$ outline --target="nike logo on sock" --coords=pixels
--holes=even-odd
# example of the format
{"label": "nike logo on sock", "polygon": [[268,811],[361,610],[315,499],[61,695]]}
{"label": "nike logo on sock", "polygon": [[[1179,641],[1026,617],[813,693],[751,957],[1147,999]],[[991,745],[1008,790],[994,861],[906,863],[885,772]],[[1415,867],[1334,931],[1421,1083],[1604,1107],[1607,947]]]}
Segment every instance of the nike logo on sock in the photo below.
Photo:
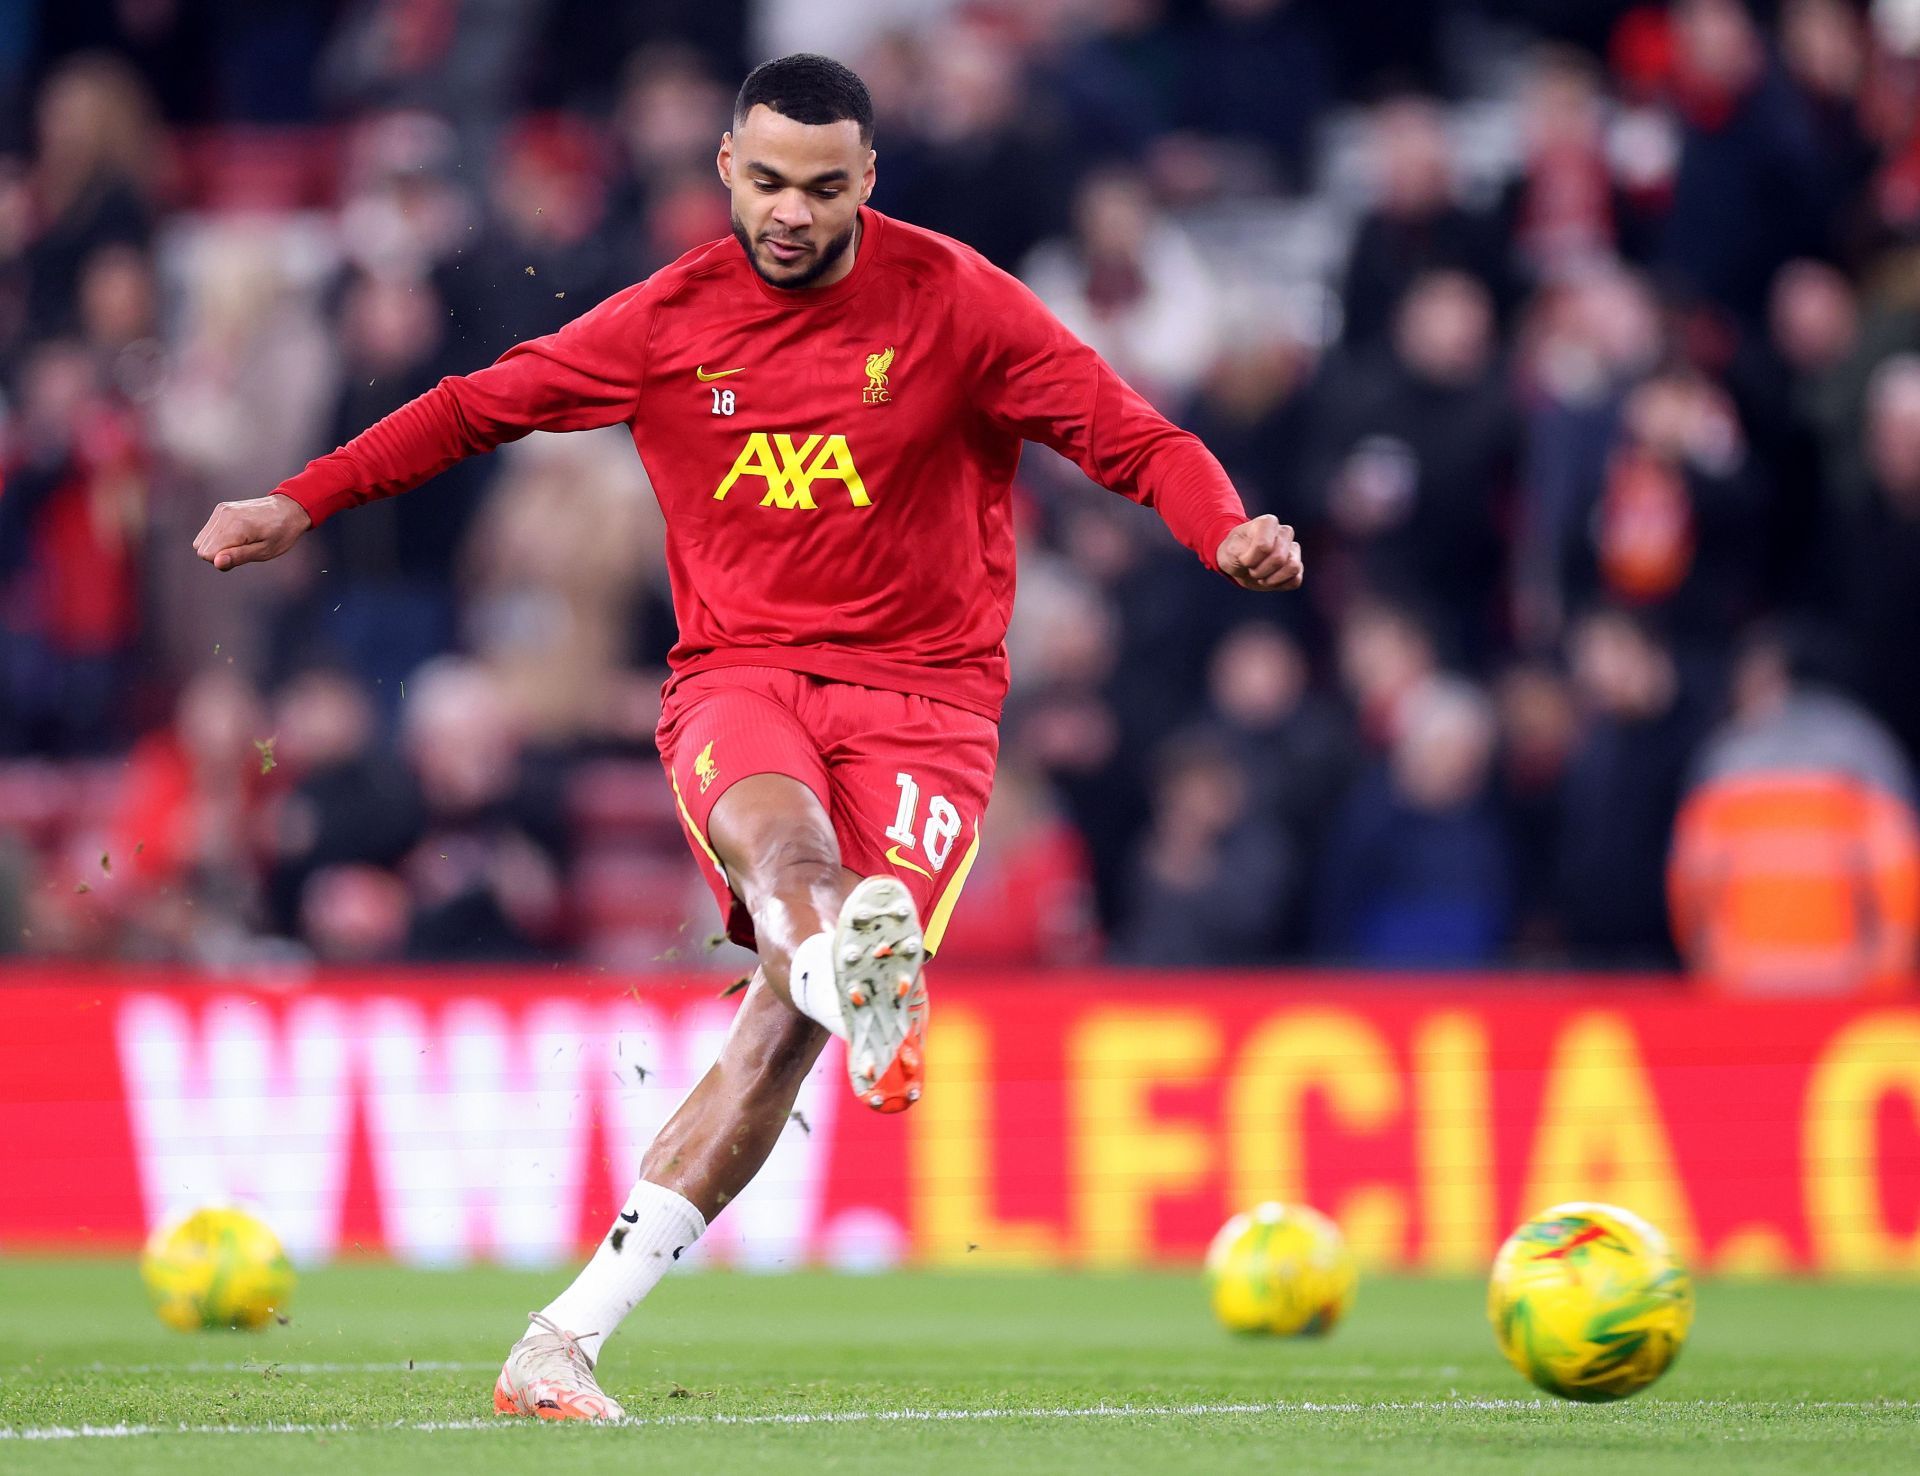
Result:
{"label": "nike logo on sock", "polygon": [[630,1224],[636,1223],[639,1217],[637,1212],[630,1212],[622,1211],[618,1217]]}
{"label": "nike logo on sock", "polygon": [[684,1246],[677,1246],[672,1253],[672,1258],[677,1261],[685,1248]]}

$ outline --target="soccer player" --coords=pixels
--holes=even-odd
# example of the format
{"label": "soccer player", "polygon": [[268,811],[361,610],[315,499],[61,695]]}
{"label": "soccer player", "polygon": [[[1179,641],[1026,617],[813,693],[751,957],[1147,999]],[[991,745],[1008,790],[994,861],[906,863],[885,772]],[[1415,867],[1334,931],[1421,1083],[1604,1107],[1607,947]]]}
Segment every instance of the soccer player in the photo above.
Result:
{"label": "soccer player", "polygon": [[1156,511],[1205,565],[1253,591],[1296,589],[1304,570],[1292,530],[1269,516],[1250,519],[1221,467],[1193,436],[1169,424],[1016,281],[960,243],[873,212],[872,104],[860,79],[829,58],[796,54],[760,65],[744,82],[716,162],[732,198],[733,236],[695,250],[547,337],[515,346],[488,369],[446,380],[260,498],[218,505],[194,545],[220,571],[277,556],[334,513],[409,489],[461,459],[530,433],[628,425],[663,510],[678,632],[657,740],[690,845],[738,942],[757,950],[760,963],[718,1060],[648,1147],[639,1181],[589,1264],[512,1347],[495,1390],[497,1410],[554,1419],[620,1417],[592,1371],[604,1340],[764,1163],[828,1034],[843,1038],[852,1090],[876,1111],[901,1111],[921,1095],[927,1004],[922,965],[938,946],[977,848],[996,758],[1015,570],[1010,491],[1023,439],[1039,441],[1074,459],[1094,480]]}

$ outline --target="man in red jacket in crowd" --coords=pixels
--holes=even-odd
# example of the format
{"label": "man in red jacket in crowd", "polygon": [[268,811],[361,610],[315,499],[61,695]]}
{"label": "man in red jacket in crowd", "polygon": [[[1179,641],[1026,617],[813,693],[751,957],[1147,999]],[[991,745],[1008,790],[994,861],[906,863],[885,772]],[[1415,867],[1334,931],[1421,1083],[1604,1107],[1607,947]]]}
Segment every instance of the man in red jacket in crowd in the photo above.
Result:
{"label": "man in red jacket in crowd", "polygon": [[1096,481],[1155,510],[1203,563],[1253,591],[1296,589],[1304,570],[1293,532],[1270,516],[1249,519],[1225,472],[1193,436],[1169,424],[1015,280],[960,243],[873,212],[872,102],[857,75],[823,56],[794,55],[763,64],[745,80],[716,162],[732,197],[733,236],[697,249],[547,337],[517,345],[491,367],[440,384],[261,498],[219,505],[194,547],[219,570],[275,557],[333,513],[409,489],[461,459],[533,432],[628,425],[663,508],[678,635],[657,738],[689,841],[736,938],[762,961],[718,1061],[649,1146],[636,1187],[589,1265],[513,1347],[496,1388],[497,1410],[549,1418],[617,1419],[623,1411],[592,1376],[602,1342],[764,1163],[828,1034],[843,1038],[852,1090],[876,1111],[901,1111],[921,1095],[927,1004],[921,966],[938,946],[977,848],[994,769],[1015,573],[1010,490],[1023,440],[1037,440],[1073,459]]}

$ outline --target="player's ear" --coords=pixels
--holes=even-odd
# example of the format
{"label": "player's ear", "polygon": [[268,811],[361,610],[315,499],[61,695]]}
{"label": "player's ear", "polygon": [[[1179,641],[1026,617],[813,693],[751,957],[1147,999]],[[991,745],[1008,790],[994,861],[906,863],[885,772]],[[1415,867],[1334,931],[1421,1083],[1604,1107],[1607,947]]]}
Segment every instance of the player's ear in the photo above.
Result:
{"label": "player's ear", "polygon": [[877,173],[876,169],[877,151],[870,149],[862,179],[860,201],[863,205],[867,203],[876,185]]}
{"label": "player's ear", "polygon": [[731,191],[732,185],[732,138],[730,130],[723,133],[716,159],[716,165],[719,176],[726,187]]}

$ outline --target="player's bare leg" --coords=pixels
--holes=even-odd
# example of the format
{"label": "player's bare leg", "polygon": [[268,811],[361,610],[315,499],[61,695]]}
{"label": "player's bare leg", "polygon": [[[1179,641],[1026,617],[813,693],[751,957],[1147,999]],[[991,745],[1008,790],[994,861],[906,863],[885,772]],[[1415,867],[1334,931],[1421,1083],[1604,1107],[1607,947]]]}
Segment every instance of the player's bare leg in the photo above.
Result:
{"label": "player's bare leg", "polygon": [[833,930],[843,904],[861,878],[842,865],[839,846],[830,819],[815,793],[800,781],[782,774],[760,774],[740,779],[720,797],[707,818],[708,839],[726,871],[727,880],[752,917],[761,970],[770,987],[783,1000],[808,1014],[805,999],[794,999],[792,972],[795,955],[809,939]]}
{"label": "player's bare leg", "polygon": [[846,1040],[849,1084],[865,1104],[884,1113],[902,1111],[920,1097],[927,1004],[921,973],[925,949],[917,911],[905,886],[892,876],[859,877],[843,866],[831,821],[812,789],[787,775],[764,774],[742,779],[727,790],[709,813],[708,837],[733,889],[753,918],[762,967],[770,987],[802,1014]]}
{"label": "player's bare leg", "polygon": [[643,1157],[640,1178],[684,1196],[710,1222],[758,1172],[787,1126],[804,1080],[824,1046],[829,1033],[788,1006],[757,971],[716,1061],[656,1136]]}
{"label": "player's bare leg", "polygon": [[605,1339],[764,1164],[789,1121],[801,1087],[827,1039],[826,1030],[798,1014],[756,973],[715,1063],[660,1131],[643,1157],[639,1181],[589,1264],[562,1295],[536,1316],[509,1354],[495,1389],[495,1411],[554,1419],[619,1419],[623,1409],[598,1384],[593,1371]]}
{"label": "player's bare leg", "polygon": [[862,878],[843,867],[829,819],[809,788],[786,776],[764,775],[741,780],[722,796],[709,818],[710,841],[753,919],[762,960],[716,1061],[654,1139],[643,1158],[640,1179],[592,1260],[562,1295],[537,1315],[506,1360],[494,1392],[496,1411],[550,1419],[617,1420],[625,1411],[597,1382],[593,1370],[605,1339],[761,1168],[787,1125],[806,1075],[833,1031],[849,1040],[849,1079],[871,1107],[896,1112],[918,1098],[927,999],[919,976],[924,947],[912,898],[893,877]]}

